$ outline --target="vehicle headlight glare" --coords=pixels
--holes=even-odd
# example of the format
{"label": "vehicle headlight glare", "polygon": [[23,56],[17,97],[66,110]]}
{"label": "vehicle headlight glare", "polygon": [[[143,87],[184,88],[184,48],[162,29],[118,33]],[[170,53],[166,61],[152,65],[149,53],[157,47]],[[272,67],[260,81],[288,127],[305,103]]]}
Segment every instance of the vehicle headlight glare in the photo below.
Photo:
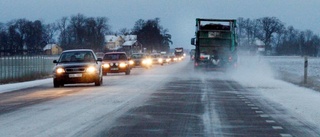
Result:
{"label": "vehicle headlight glare", "polygon": [[130,60],[129,63],[131,65],[135,64],[134,63],[134,61]]}
{"label": "vehicle headlight glare", "polygon": [[121,63],[120,62],[119,67],[122,68],[126,67],[127,64],[123,63]]}
{"label": "vehicle headlight glare", "polygon": [[108,64],[104,64],[103,67],[105,68],[109,68],[111,66]]}
{"label": "vehicle headlight glare", "polygon": [[96,68],[92,66],[90,68],[89,66],[86,70],[86,72],[91,73],[96,72]]}
{"label": "vehicle headlight glare", "polygon": [[142,61],[143,64],[147,64],[148,65],[152,64],[152,60],[150,59],[146,59]]}
{"label": "vehicle headlight glare", "polygon": [[61,74],[61,73],[65,73],[65,70],[62,68],[58,68],[57,70],[56,68],[56,73]]}

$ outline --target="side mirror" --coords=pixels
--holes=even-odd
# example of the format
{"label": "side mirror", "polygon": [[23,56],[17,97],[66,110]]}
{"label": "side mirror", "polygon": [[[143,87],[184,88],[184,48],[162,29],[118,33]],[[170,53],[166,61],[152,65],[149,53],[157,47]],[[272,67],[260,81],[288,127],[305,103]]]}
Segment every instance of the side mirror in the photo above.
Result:
{"label": "side mirror", "polygon": [[191,45],[195,45],[195,38],[192,38],[191,41]]}
{"label": "side mirror", "polygon": [[102,62],[103,61],[102,58],[97,58],[97,61]]}
{"label": "side mirror", "polygon": [[53,60],[53,63],[58,63],[57,60]]}

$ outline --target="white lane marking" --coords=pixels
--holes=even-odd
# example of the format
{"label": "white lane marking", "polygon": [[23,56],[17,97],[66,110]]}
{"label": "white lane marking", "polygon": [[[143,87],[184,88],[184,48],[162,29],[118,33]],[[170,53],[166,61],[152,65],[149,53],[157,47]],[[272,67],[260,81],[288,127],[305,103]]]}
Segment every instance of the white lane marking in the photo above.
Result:
{"label": "white lane marking", "polygon": [[248,101],[248,99],[244,99],[246,98],[240,100],[244,101]]}
{"label": "white lane marking", "polygon": [[273,120],[266,120],[267,123],[275,123],[275,121]]}
{"label": "white lane marking", "polygon": [[238,98],[243,99],[246,97],[241,96]]}
{"label": "white lane marking", "polygon": [[265,118],[268,117],[270,116],[266,114],[263,114],[259,116]]}
{"label": "white lane marking", "polygon": [[265,112],[261,111],[255,111],[255,112],[260,114]]}
{"label": "white lane marking", "polygon": [[273,129],[278,129],[276,130],[284,129],[280,126],[272,126]]}
{"label": "white lane marking", "polygon": [[252,102],[248,101],[245,101],[246,104],[250,104]]}
{"label": "white lane marking", "polygon": [[252,107],[256,105],[253,104],[247,104],[247,105]]}
{"label": "white lane marking", "polygon": [[292,137],[292,135],[288,134],[280,134],[281,137]]}
{"label": "white lane marking", "polygon": [[256,110],[260,108],[256,107],[251,107],[251,109],[252,109]]}

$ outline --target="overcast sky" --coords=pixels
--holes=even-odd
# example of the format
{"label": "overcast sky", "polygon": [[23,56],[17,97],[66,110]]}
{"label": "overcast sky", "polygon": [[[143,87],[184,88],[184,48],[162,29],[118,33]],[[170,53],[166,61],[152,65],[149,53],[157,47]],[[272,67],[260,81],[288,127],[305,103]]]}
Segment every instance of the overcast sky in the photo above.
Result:
{"label": "overcast sky", "polygon": [[160,23],[163,27],[168,29],[174,43],[172,47],[178,47],[182,46],[188,48],[193,48],[190,44],[190,38],[194,36],[195,24],[195,18],[212,18],[235,19],[239,17],[254,19],[269,16],[273,16],[278,18],[288,26],[291,25],[300,30],[310,29],[318,35],[320,31],[320,0],[0,0],[0,22],[5,23],[11,20],[16,19],[25,18],[29,20],[35,20],[40,19],[46,23],[52,23],[64,16],[69,17],[80,13],[88,17],[96,17],[101,16],[109,18],[109,24],[112,28],[112,31],[117,31],[122,28],[132,28],[135,22],[139,19],[152,19],[159,17],[161,22]]}

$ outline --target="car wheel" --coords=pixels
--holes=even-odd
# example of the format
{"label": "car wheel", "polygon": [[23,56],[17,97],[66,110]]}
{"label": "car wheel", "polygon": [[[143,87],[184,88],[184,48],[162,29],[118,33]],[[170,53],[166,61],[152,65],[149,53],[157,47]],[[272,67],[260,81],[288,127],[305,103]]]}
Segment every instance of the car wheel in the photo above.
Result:
{"label": "car wheel", "polygon": [[101,86],[103,82],[103,79],[101,75],[95,82],[95,86]]}
{"label": "car wheel", "polygon": [[131,73],[130,69],[126,71],[125,74],[126,75],[130,75],[130,71]]}
{"label": "car wheel", "polygon": [[59,82],[55,79],[54,78],[53,83],[54,88],[57,88],[61,86],[60,82]]}

